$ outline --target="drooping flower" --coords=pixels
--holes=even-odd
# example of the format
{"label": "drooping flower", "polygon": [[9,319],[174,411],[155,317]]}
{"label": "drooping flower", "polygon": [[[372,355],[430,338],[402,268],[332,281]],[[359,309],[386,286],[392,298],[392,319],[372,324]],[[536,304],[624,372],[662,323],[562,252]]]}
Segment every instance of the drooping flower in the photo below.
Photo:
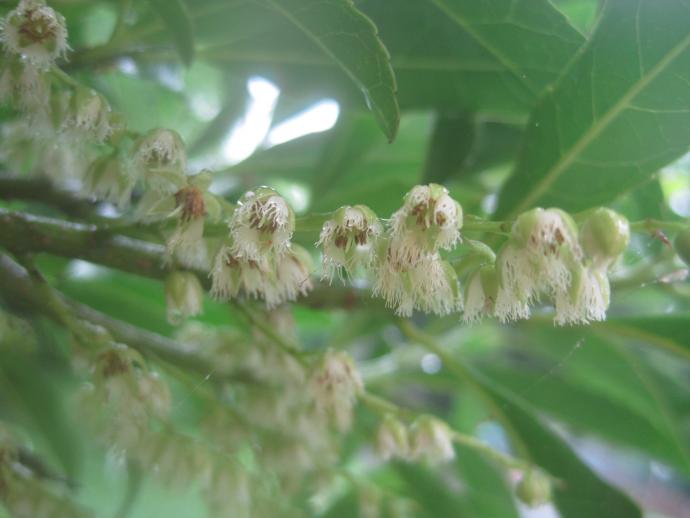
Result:
{"label": "drooping flower", "polygon": [[230,232],[233,241],[231,249],[235,257],[251,261],[264,262],[270,259],[270,255],[280,256],[288,250],[290,241],[294,230],[294,213],[285,200],[275,190],[265,187],[260,187],[255,190],[247,192],[240,200],[229,224]]}
{"label": "drooping flower", "polygon": [[143,221],[158,221],[166,219],[176,219],[176,230],[168,237],[166,245],[167,261],[175,259],[185,267],[206,270],[211,268],[207,244],[204,239],[204,231],[206,219],[212,222],[219,220],[222,210],[221,201],[208,191],[213,179],[213,174],[205,170],[198,174],[187,176],[179,176],[175,178],[175,189],[167,192],[155,190],[146,191],[139,202],[136,212],[137,218]]}
{"label": "drooping flower", "polygon": [[405,459],[409,457],[410,453],[410,447],[407,428],[399,419],[392,415],[386,415],[383,419],[378,429],[376,437],[376,449],[379,456],[385,461],[395,457]]}
{"label": "drooping flower", "polygon": [[453,445],[452,432],[446,423],[432,416],[420,416],[413,424],[411,429],[412,443],[412,452],[413,458],[427,460],[428,462],[435,463],[445,462],[454,459],[455,453]]}
{"label": "drooping flower", "polygon": [[185,320],[188,316],[195,316],[201,313],[203,309],[203,290],[199,281],[196,275],[192,273],[179,271],[169,274],[166,280],[165,287],[168,321],[172,324],[178,324]]}
{"label": "drooping flower", "polygon": [[41,69],[45,69],[58,58],[63,56],[68,49],[67,38],[67,30],[64,17],[47,5],[44,0],[21,0],[16,8],[8,13],[0,26],[1,33],[0,38],[6,53],[21,56],[29,63]]}
{"label": "drooping flower", "polygon": [[336,211],[333,218],[325,222],[322,228],[319,240],[316,245],[323,247],[323,271],[322,278],[331,282],[336,275],[342,280],[344,273],[348,278],[353,276],[359,267],[368,268],[374,263],[376,248],[375,240],[382,234],[382,227],[378,219],[371,209],[363,205],[341,207]]}
{"label": "drooping flower", "polygon": [[463,214],[461,206],[449,196],[446,188],[437,184],[417,185],[406,194],[403,206],[391,216],[391,233],[388,253],[391,262],[406,266],[412,266],[430,254],[435,254],[441,249],[451,249],[460,239],[460,231],[463,221]]}
{"label": "drooping flower", "polygon": [[82,191],[85,195],[93,196],[97,199],[112,203],[122,208],[129,203],[134,185],[132,177],[125,171],[122,159],[116,155],[106,155],[95,160],[89,167],[84,178]]}
{"label": "drooping flower", "polygon": [[495,265],[485,265],[477,270],[469,277],[465,291],[463,320],[467,324],[474,324],[479,322],[483,316],[493,316],[498,290],[498,280]]}
{"label": "drooping flower", "polygon": [[395,307],[397,316],[410,317],[415,309],[428,313],[432,313],[443,316],[462,309],[462,297],[460,296],[457,275],[451,265],[446,261],[442,260],[438,254],[433,254],[425,257],[414,265],[401,268],[399,264],[386,260],[381,261],[378,266],[376,282],[372,293],[385,299],[387,307]]}
{"label": "drooping flower", "polygon": [[91,139],[97,142],[104,142],[110,135],[112,130],[111,125],[111,117],[112,111],[110,106],[103,96],[90,89],[84,88],[78,88],[72,96],[66,114],[62,123],[62,129],[64,133],[75,139]]}
{"label": "drooping flower", "polygon": [[235,256],[230,246],[223,246],[216,256],[212,273],[212,296],[218,300],[226,300],[238,297],[241,293],[250,298],[263,299],[269,309],[273,308],[287,301],[295,301],[298,296],[307,294],[312,287],[309,275],[311,270],[311,260],[306,250],[296,245],[291,245],[286,253],[269,261],[255,261]]}
{"label": "drooping flower", "polygon": [[610,209],[599,208],[590,212],[581,226],[579,236],[582,252],[582,261],[572,268],[572,281],[568,290],[557,294],[555,298],[556,314],[555,323],[559,325],[576,324],[586,324],[593,321],[604,321],[610,300],[610,286],[608,276],[608,269],[627,248],[630,237],[629,223],[626,218]]}
{"label": "drooping flower", "polygon": [[500,252],[496,262],[499,284],[494,314],[503,322],[529,317],[531,304],[538,301],[542,291],[554,296],[568,290],[571,282],[571,271],[580,259],[581,255],[576,226],[569,215],[558,209],[546,209],[536,208],[519,216],[513,226],[510,239]]}
{"label": "drooping flower", "polygon": [[50,83],[44,71],[18,57],[8,56],[1,65],[0,78],[0,103],[14,105],[34,118],[44,119],[50,102]]}
{"label": "drooping flower", "polygon": [[358,395],[363,389],[363,383],[351,357],[345,351],[327,351],[312,374],[311,383],[311,391],[317,410],[330,418],[333,424],[341,431],[349,429],[352,419],[354,406]]}

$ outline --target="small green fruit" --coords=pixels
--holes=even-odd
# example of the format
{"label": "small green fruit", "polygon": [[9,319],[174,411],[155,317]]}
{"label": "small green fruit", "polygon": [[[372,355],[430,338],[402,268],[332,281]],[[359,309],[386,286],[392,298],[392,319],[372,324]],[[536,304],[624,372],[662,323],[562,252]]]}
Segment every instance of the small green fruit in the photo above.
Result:
{"label": "small green fruit", "polygon": [[524,474],[522,479],[518,484],[516,490],[516,494],[520,501],[531,507],[537,507],[548,503],[551,499],[551,483],[548,477],[543,472],[536,470],[531,470]]}

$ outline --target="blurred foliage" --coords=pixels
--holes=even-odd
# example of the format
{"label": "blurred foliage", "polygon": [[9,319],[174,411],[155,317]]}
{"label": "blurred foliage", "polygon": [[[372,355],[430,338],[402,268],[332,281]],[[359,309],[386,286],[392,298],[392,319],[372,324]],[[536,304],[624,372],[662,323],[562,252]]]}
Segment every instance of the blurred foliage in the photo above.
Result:
{"label": "blurred foliage", "polygon": [[[67,18],[72,50],[62,66],[72,77],[100,91],[136,132],[170,126],[188,142],[191,170],[213,169],[215,193],[232,202],[256,185],[274,185],[302,215],[321,214],[347,204],[366,204],[385,218],[400,206],[402,196],[416,183],[443,182],[469,215],[509,220],[532,206],[556,206],[575,213],[606,203],[635,221],[657,219],[685,225],[690,212],[673,211],[658,175],[690,150],[690,2],[684,0],[190,0],[55,0],[48,2]],[[557,329],[540,312],[530,321],[504,326],[492,321],[468,328],[455,315],[438,319],[416,314],[412,320],[443,347],[444,355],[422,350],[416,340],[403,336],[392,313],[359,289],[319,286],[319,295],[289,307],[297,339],[307,351],[323,352],[330,347],[351,351],[369,389],[416,411],[437,414],[458,430],[545,469],[557,479],[552,506],[562,517],[635,517],[647,512],[683,517],[690,502],[690,294],[686,270],[667,242],[674,233],[640,225],[624,258],[613,273],[612,304],[607,322]],[[0,419],[45,466],[60,491],[99,516],[170,517],[207,516],[197,472],[184,466],[183,483],[168,488],[147,465],[134,465],[87,434],[73,408],[78,385],[70,335],[62,326],[5,298],[0,317]],[[335,475],[315,474],[305,486],[255,512],[254,516],[365,516],[366,502],[375,501],[383,516],[407,516],[395,506],[402,498],[409,516],[513,517],[528,512],[513,494],[517,475],[473,449],[458,445],[455,461],[437,468],[408,462],[380,463],[371,452],[378,414],[359,404],[353,430],[343,438]],[[194,341],[194,325],[233,335],[236,349],[259,341],[238,307],[205,299],[205,312],[180,329],[168,323],[162,282],[89,263],[41,254],[35,262],[49,284],[72,299],[129,324],[181,342]],[[193,441],[203,441],[214,371],[179,376],[181,368],[153,354],[144,363],[171,384],[173,425]],[[229,159],[229,142],[247,129],[253,101],[247,82],[260,77],[280,91],[246,159]],[[332,128],[273,144],[269,132],[326,98],[339,102],[339,117]],[[48,203],[18,200],[3,192],[1,207],[69,219],[79,219]],[[318,229],[298,227],[294,241],[309,247],[318,239]],[[250,452],[233,452],[248,472],[258,469]],[[242,399],[242,390],[229,383],[224,395],[231,403]],[[260,482],[269,496],[279,477],[267,475]],[[0,119],[8,128],[18,114],[3,108]],[[233,433],[218,426],[223,441],[235,447]],[[678,166],[687,179],[687,161]],[[14,2],[2,2],[3,15]],[[235,516],[229,507],[218,516]]]}

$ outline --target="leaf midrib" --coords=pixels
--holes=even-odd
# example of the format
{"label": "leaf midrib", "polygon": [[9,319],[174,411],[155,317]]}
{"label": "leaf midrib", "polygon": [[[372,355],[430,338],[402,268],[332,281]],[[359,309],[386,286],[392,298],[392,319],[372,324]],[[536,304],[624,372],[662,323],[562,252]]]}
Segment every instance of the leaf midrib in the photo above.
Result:
{"label": "leaf midrib", "polygon": [[627,108],[630,102],[645,88],[677,57],[690,45],[690,34],[675,46],[653,67],[632,86],[620,100],[616,103],[583,134],[578,140],[547,172],[542,179],[537,182],[535,186],[525,198],[507,215],[505,219],[510,219],[531,206],[560,176],[564,171],[568,167],[576,160],[579,155],[623,110]]}
{"label": "leaf midrib", "polygon": [[522,76],[518,71],[519,67],[479,33],[473,29],[470,23],[464,18],[445,4],[444,0],[428,0],[464,30],[469,35],[478,43],[488,51],[522,84],[534,95],[538,94],[540,87],[531,83],[527,78]]}

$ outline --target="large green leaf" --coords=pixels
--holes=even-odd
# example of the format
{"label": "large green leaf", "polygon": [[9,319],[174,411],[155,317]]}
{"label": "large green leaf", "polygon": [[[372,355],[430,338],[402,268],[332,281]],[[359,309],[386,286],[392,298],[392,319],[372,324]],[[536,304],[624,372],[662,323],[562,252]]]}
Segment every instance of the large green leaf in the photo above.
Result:
{"label": "large green leaf", "polygon": [[562,516],[566,518],[579,518],[583,516],[601,516],[626,518],[641,517],[640,509],[625,495],[602,480],[578,458],[575,452],[557,435],[542,424],[528,408],[524,402],[490,383],[482,377],[478,377],[476,381],[499,409],[504,419],[518,436],[533,461],[563,482],[562,486],[555,489],[555,502]]}
{"label": "large green leaf", "polygon": [[183,63],[188,66],[192,63],[195,53],[195,47],[193,26],[187,6],[184,0],[149,0],[153,10],[157,14],[164,23],[179,55]]}
{"label": "large green leaf", "polygon": [[522,151],[514,173],[501,194],[498,213],[502,217],[511,217],[535,205],[554,205],[569,210],[578,210],[610,201],[620,193],[647,180],[650,174],[687,151],[690,141],[687,128],[690,123],[690,30],[687,23],[690,7],[688,0],[667,0],[661,4],[655,0],[615,0],[607,3],[592,39],[554,86],[545,93],[531,117]]}
{"label": "large green leaf", "polygon": [[396,95],[396,84],[388,52],[377,35],[377,30],[373,22],[354,6],[352,0],[264,0],[268,4],[301,30],[344,71],[363,93],[369,107],[373,112],[387,137],[392,141],[395,137],[399,123],[399,111]]}

